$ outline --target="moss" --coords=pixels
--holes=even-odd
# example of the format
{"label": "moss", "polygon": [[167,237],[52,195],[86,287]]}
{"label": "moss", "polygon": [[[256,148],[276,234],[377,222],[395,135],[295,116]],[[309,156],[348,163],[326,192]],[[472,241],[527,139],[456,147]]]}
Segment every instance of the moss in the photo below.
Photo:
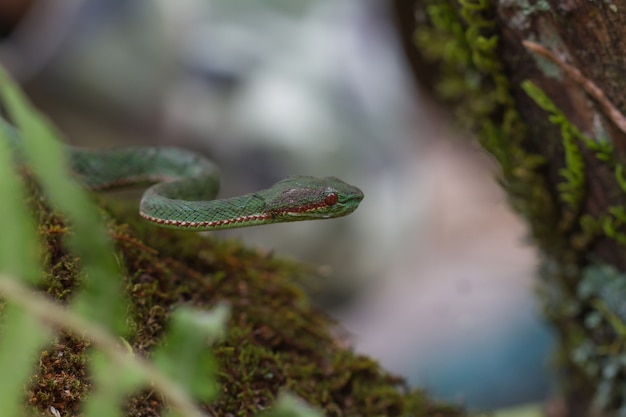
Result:
{"label": "moss", "polygon": [[[624,313],[622,309],[624,276],[590,255],[595,244],[606,238],[622,246],[626,245],[626,212],[623,195],[607,195],[609,202],[603,207],[589,195],[590,171],[605,170],[616,183],[601,185],[619,193],[626,192],[623,167],[610,143],[604,138],[590,138],[581,133],[540,89],[528,81],[521,84],[522,88],[546,114],[546,120],[561,131],[558,140],[541,139],[558,147],[537,149],[537,142],[528,137],[528,131],[515,105],[523,98],[512,95],[520,90],[509,82],[503,65],[500,61],[495,14],[496,2],[477,0],[466,1],[427,0],[415,2],[425,13],[416,30],[415,43],[421,55],[436,62],[439,70],[434,83],[440,98],[451,105],[461,125],[475,132],[479,142],[498,162],[500,170],[498,177],[514,208],[528,220],[533,240],[539,245],[542,261],[540,267],[541,282],[539,292],[544,302],[544,312],[561,338],[557,359],[562,372],[566,396],[573,399],[576,406],[588,400],[595,412],[612,409],[618,414],[626,413],[626,391],[621,388],[626,377],[622,370],[626,355]],[[552,13],[542,1],[529,8],[527,2],[517,2],[521,13]],[[540,152],[550,154],[549,166]],[[550,170],[559,174],[548,181]],[[589,214],[592,205],[595,215]]]}
{"label": "moss", "polygon": [[[565,116],[544,93],[530,81],[526,81],[521,85],[525,92],[544,110],[549,113],[549,121],[560,128],[565,157],[565,168],[559,172],[565,181],[558,185],[559,196],[564,208],[560,225],[560,230],[569,230],[574,226],[574,222],[580,220],[582,205],[586,190],[585,163],[580,147],[583,146],[594,154],[599,161],[610,163],[613,159],[613,147],[605,140],[596,141],[582,134]],[[621,166],[617,166],[616,174],[621,173]]]}
{"label": "moss", "polygon": [[[245,248],[237,241],[218,241],[195,234],[155,228],[141,221],[136,213],[136,203],[105,203],[109,232],[116,243],[118,260],[125,271],[126,292],[131,303],[128,307],[128,322],[132,333],[125,339],[140,354],[148,356],[159,341],[170,312],[175,305],[188,304],[207,309],[225,300],[231,305],[232,313],[227,337],[212,347],[218,364],[221,393],[216,401],[206,405],[215,415],[251,416],[270,406],[281,389],[288,389],[324,410],[327,416],[425,416],[429,415],[452,416],[465,415],[459,408],[435,403],[419,391],[410,390],[402,380],[385,372],[375,361],[351,352],[346,341],[336,336],[337,326],[332,319],[312,306],[297,282],[308,275],[306,267]],[[64,416],[75,415],[91,387],[88,372],[87,342],[76,336],[62,334],[41,354],[38,372],[33,376],[26,400],[39,415],[46,415],[51,405]],[[80,285],[79,260],[64,249],[63,241],[72,231],[65,226],[60,218],[50,212],[35,188],[31,188],[31,204],[39,215],[39,231],[43,246],[42,256],[47,266],[41,289],[62,302],[67,301],[76,285]],[[143,391],[130,398],[127,414],[131,416],[156,416],[161,414],[161,400],[151,392]]]}
{"label": "moss", "polygon": [[505,189],[512,207],[529,220],[534,235],[544,241],[547,246],[563,245],[553,241],[555,220],[557,215],[553,202],[541,171],[546,162],[540,154],[529,152],[523,145],[526,141],[527,130],[515,106],[510,84],[498,55],[498,38],[495,32],[494,9],[492,3],[487,0],[462,0],[459,7],[454,7],[450,1],[438,1],[424,1],[427,23],[418,27],[415,33],[415,44],[425,57],[438,63],[440,76],[435,80],[436,91],[442,99],[453,104],[455,115],[462,126],[474,131],[481,146],[496,159],[500,168],[498,180]]}
{"label": "moss", "polygon": [[41,410],[45,410],[52,406],[70,415],[75,414],[79,411],[80,403],[84,395],[88,392],[89,386],[86,376],[86,361],[85,350],[88,346],[87,342],[71,335],[61,334],[48,348],[41,353],[39,361],[39,370],[32,382],[28,394],[28,404]]}
{"label": "moss", "polygon": [[[559,184],[560,198],[570,209],[564,212],[561,224],[567,229],[571,227],[574,220],[578,221],[584,235],[576,238],[588,242],[595,237],[602,234],[614,240],[622,246],[626,246],[626,234],[622,231],[626,223],[626,210],[621,206],[610,206],[605,214],[595,217],[580,213],[586,183],[583,157],[579,146],[583,146],[592,153],[599,162],[603,163],[613,170],[616,183],[622,191],[626,193],[626,180],[623,176],[623,165],[614,162],[613,146],[605,140],[594,140],[581,133],[565,116],[543,92],[530,81],[526,81],[521,85],[527,94],[543,109],[550,114],[549,121],[560,127],[565,155],[565,169],[561,170],[561,174],[566,182]],[[576,248],[580,250],[586,246],[580,246]]]}

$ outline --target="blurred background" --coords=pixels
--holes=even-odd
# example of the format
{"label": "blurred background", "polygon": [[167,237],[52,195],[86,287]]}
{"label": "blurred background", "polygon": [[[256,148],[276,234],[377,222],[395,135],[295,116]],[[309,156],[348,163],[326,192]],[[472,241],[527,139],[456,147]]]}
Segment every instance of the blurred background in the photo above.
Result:
{"label": "blurred background", "polygon": [[495,166],[468,138],[456,136],[448,121],[421,97],[403,53],[392,2],[380,0],[29,0],[0,0],[0,62],[19,81],[38,106],[57,124],[69,143],[95,147],[135,144],[177,144],[211,156],[221,168],[223,197],[261,189],[289,175],[337,176],[363,189],[366,199],[352,216],[331,221],[298,223],[214,233],[219,238],[240,238],[248,244],[316,266],[314,298],[347,329],[356,350],[379,360],[385,367],[439,398],[458,402],[480,411],[545,400],[552,390],[548,364],[553,337],[540,318],[540,308],[533,294],[536,254],[525,241],[526,227],[507,207],[505,197],[492,178]]}

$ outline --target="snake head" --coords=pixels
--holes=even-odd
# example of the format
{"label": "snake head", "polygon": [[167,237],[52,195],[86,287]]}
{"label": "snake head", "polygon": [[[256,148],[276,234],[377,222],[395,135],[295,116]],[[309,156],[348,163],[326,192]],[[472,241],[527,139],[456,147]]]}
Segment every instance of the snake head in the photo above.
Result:
{"label": "snake head", "polygon": [[266,197],[266,210],[275,221],[290,221],[333,218],[348,215],[356,209],[364,196],[362,191],[358,188],[348,184],[335,177],[318,178],[307,176],[293,176],[279,182],[269,189]]}

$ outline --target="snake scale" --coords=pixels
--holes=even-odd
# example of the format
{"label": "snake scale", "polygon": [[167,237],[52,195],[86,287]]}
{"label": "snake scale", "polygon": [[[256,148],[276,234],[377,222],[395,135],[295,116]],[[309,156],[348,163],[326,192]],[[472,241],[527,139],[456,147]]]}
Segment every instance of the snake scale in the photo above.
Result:
{"label": "snake scale", "polygon": [[[99,150],[66,146],[66,152],[72,172],[85,187],[94,190],[101,190],[126,186],[150,185],[143,194],[140,204],[139,213],[142,218],[161,227],[199,231],[218,230],[294,221],[333,218],[348,215],[356,209],[363,198],[361,190],[335,177],[292,176],[280,181],[267,189],[227,199],[216,199],[219,188],[219,177],[217,168],[209,159],[195,152],[173,147],[132,147],[115,149]],[[19,151],[20,137],[15,129],[0,119],[0,126],[10,139],[11,145]]]}

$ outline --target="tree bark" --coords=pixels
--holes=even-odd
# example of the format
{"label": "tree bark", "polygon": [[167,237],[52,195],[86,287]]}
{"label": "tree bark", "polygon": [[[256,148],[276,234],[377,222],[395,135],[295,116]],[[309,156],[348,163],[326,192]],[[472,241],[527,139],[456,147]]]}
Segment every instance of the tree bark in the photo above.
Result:
{"label": "tree bark", "polygon": [[513,208],[526,218],[542,257],[539,285],[547,316],[559,335],[558,368],[568,416],[617,415],[626,412],[626,209],[626,183],[623,172],[626,159],[626,22],[626,1],[542,0],[396,0],[397,21],[419,85],[449,108],[459,124],[473,130],[482,146],[493,155],[500,165],[499,181],[506,190]]}

